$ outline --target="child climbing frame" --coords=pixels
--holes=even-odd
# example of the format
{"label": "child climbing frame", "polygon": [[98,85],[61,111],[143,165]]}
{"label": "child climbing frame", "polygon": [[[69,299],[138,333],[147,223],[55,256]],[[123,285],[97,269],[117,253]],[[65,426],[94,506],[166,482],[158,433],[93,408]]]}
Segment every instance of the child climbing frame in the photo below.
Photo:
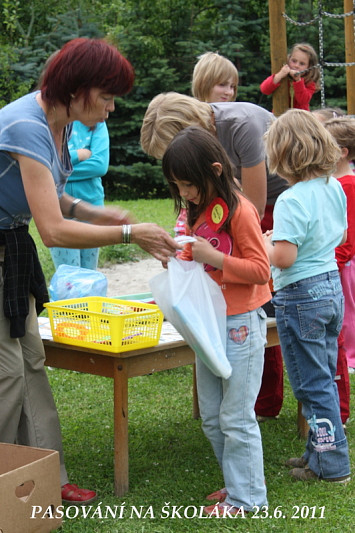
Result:
{"label": "child climbing frame", "polygon": [[[292,24],[299,26],[318,24],[319,55],[319,64],[315,67],[320,69],[321,91],[321,107],[326,107],[325,97],[324,74],[324,68],[339,66],[343,66],[346,68],[347,90],[347,110],[348,114],[355,114],[355,0],[344,0],[344,14],[333,14],[328,12],[323,9],[323,2],[319,0],[318,3],[317,15],[311,20],[307,22],[299,22],[289,17],[286,12],[285,0],[269,0],[270,54],[271,52],[271,66],[273,72],[277,72],[285,62],[287,54],[286,22]],[[342,63],[327,62],[324,57],[324,44],[323,21],[325,17],[344,19],[345,29],[345,56],[346,62]],[[280,89],[273,94],[273,107],[275,115],[279,115],[288,108],[288,95],[286,83],[281,85]]]}

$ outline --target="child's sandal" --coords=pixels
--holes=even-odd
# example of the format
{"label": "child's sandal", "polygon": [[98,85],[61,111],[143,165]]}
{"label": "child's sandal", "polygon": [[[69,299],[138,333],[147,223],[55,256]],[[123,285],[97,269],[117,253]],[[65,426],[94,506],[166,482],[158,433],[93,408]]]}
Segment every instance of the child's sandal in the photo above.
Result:
{"label": "child's sandal", "polygon": [[226,488],[222,488],[222,489],[216,491],[206,496],[206,500],[213,501],[224,502],[224,501],[226,498],[227,494],[227,490]]}

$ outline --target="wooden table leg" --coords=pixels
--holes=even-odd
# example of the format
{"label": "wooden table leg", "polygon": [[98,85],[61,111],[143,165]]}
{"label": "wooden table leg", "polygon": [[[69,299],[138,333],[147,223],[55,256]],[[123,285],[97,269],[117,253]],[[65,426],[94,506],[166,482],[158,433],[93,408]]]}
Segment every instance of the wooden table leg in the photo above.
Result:
{"label": "wooden table leg", "polygon": [[129,490],[129,461],[128,438],[128,377],[126,364],[116,359],[114,362],[114,449],[114,492],[116,496],[122,496]]}
{"label": "wooden table leg", "polygon": [[302,403],[298,401],[298,408],[297,421],[298,433],[300,438],[307,438],[309,429],[309,426],[305,418],[302,413]]}

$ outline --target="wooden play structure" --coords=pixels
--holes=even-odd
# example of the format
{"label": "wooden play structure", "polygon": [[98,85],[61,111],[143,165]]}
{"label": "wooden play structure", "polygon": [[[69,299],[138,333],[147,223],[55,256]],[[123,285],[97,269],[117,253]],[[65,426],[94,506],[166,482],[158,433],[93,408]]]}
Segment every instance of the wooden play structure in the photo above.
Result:
{"label": "wooden play structure", "polygon": [[[286,26],[287,18],[285,6],[285,0],[269,0],[270,56],[271,54],[271,66],[272,72],[278,72],[282,66],[286,62],[287,54],[287,41]],[[354,30],[355,26],[355,0],[344,0],[344,14],[336,17],[344,19],[345,45],[345,63],[340,63],[346,68],[347,114],[355,115],[355,34]],[[323,16],[333,16],[323,11],[321,0],[318,3],[318,15],[312,22],[318,23],[319,29],[319,66],[321,74],[321,80],[323,80],[323,67],[337,66],[340,64],[327,63],[323,57]],[[278,116],[288,109],[289,103],[287,81],[285,77],[278,90],[273,93],[273,110],[275,115]],[[325,107],[325,96],[324,83],[322,83],[322,107]]]}

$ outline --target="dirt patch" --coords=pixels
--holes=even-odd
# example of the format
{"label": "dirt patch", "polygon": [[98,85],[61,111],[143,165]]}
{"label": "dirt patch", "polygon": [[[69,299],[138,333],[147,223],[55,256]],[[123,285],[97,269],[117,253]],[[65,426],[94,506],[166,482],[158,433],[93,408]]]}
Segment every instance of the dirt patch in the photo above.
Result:
{"label": "dirt patch", "polygon": [[150,292],[149,280],[157,274],[164,271],[160,261],[153,258],[149,258],[136,262],[132,262],[114,265],[106,268],[99,268],[98,270],[106,276],[108,281],[108,286],[107,297],[116,297],[121,295],[136,294]]}

